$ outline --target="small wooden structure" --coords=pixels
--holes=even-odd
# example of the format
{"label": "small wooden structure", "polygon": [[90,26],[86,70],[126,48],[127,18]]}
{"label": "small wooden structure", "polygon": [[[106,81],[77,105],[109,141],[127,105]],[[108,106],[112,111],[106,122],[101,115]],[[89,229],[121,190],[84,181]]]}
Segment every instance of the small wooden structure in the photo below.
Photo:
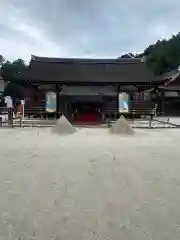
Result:
{"label": "small wooden structure", "polygon": [[159,76],[160,80],[164,82],[164,83],[158,86],[156,90],[152,94],[152,96],[155,102],[157,103],[158,107],[158,111],[160,115],[171,116],[180,116],[180,71],[178,70],[174,70]]}

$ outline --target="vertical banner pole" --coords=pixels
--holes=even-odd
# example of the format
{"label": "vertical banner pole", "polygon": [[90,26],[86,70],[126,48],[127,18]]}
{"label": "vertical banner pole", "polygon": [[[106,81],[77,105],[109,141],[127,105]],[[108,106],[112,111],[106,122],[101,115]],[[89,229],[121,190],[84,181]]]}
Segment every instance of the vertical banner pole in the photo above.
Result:
{"label": "vertical banner pole", "polygon": [[22,110],[22,117],[24,120],[24,110],[25,100],[21,100]]}
{"label": "vertical banner pole", "polygon": [[24,120],[24,103],[22,106],[22,116]]}

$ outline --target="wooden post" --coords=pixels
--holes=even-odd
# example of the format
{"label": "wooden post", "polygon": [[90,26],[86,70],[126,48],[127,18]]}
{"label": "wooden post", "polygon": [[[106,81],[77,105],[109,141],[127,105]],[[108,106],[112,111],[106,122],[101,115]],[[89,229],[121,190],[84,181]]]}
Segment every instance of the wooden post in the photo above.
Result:
{"label": "wooden post", "polygon": [[152,128],[152,118],[150,116],[149,123],[149,128]]}
{"label": "wooden post", "polygon": [[21,115],[20,117],[20,127],[22,127],[22,121],[23,117]]}
{"label": "wooden post", "polygon": [[67,119],[68,117],[68,101],[66,99],[65,104],[65,110],[64,114]]}
{"label": "wooden post", "polygon": [[8,111],[8,117],[9,123],[13,128],[13,112],[12,108],[9,108]]}
{"label": "wooden post", "polygon": [[0,118],[0,125],[2,128],[3,125],[3,121],[1,116]]}
{"label": "wooden post", "polygon": [[164,94],[164,90],[161,90],[161,106],[163,115],[165,115],[165,101]]}
{"label": "wooden post", "polygon": [[119,115],[119,84],[117,84],[116,87],[117,101],[117,115]]}
{"label": "wooden post", "polygon": [[56,118],[59,118],[60,113],[59,112],[59,98],[60,88],[59,84],[56,84]]}
{"label": "wooden post", "polygon": [[108,128],[110,128],[110,118],[108,118]]}

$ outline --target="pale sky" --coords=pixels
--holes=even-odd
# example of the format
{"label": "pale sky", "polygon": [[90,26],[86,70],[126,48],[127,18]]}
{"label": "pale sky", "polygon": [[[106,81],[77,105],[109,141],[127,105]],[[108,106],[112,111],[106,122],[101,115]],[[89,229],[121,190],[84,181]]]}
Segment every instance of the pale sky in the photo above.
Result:
{"label": "pale sky", "polygon": [[53,57],[117,57],[126,52],[142,52],[149,44],[153,44],[159,39],[171,37],[172,34],[180,31],[180,1],[176,0],[153,0],[149,1],[145,0],[0,0],[0,52],[7,60],[13,60],[19,57],[29,61],[31,54],[42,56]]}

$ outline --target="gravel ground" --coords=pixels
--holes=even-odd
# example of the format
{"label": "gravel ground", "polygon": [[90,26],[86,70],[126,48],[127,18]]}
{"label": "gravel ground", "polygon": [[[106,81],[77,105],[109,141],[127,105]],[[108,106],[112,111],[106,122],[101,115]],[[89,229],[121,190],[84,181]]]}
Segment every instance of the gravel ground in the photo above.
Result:
{"label": "gravel ground", "polygon": [[58,240],[62,239],[71,240],[101,239],[106,240],[142,240],[146,239],[161,240],[173,240],[180,239],[180,130],[173,129],[169,130],[148,130],[136,131],[135,136],[121,137],[108,134],[106,129],[91,128],[87,129],[80,129],[77,133],[67,136],[52,135],[50,129],[0,129],[0,152],[0,240]]}

